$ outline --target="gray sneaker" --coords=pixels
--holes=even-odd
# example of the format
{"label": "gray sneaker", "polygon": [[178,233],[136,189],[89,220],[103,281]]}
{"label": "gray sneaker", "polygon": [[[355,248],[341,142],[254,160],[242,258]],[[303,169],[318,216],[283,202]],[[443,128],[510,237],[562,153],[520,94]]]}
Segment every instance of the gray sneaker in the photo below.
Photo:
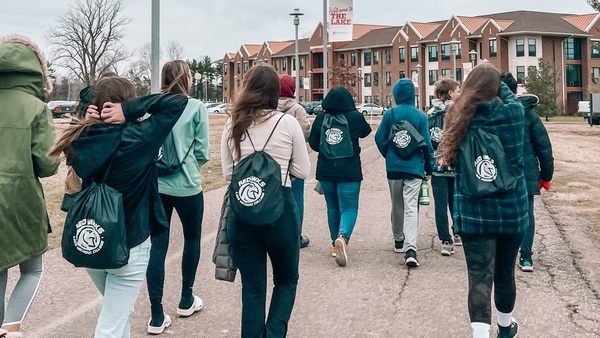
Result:
{"label": "gray sneaker", "polygon": [[458,246],[462,246],[463,245],[461,237],[458,235],[454,235],[454,245]]}
{"label": "gray sneaker", "polygon": [[455,253],[454,246],[453,244],[447,241],[443,241],[441,245],[441,255],[444,256],[449,256],[454,253]]}

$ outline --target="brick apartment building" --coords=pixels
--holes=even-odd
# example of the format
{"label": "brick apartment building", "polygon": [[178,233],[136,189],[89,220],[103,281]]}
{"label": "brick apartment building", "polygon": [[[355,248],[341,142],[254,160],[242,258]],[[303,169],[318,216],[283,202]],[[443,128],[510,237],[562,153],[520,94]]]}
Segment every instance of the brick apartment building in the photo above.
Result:
{"label": "brick apartment building", "polygon": [[[511,71],[522,85],[529,67],[537,67],[539,58],[555,66],[557,101],[561,110],[571,115],[577,111],[577,102],[586,98],[591,85],[600,79],[600,13],[580,15],[524,11],[513,11],[472,17],[453,15],[449,20],[430,22],[407,22],[400,26],[353,24],[353,41],[329,43],[328,62],[329,68],[336,60],[343,59],[358,76],[360,81],[354,82],[357,102],[372,102],[387,106],[393,105],[392,86],[400,78],[412,78],[418,85],[418,106],[422,109],[428,107],[433,96],[433,85],[439,76],[455,77],[460,82],[463,78],[465,66],[474,66],[486,59],[503,72]],[[223,59],[223,100],[229,103],[233,99],[247,70],[258,61],[272,64],[278,72],[300,77],[299,101],[321,100],[323,95],[323,49],[322,42],[323,26],[319,23],[309,39],[299,39],[299,68],[294,64],[294,41],[266,41],[261,44],[245,44],[235,53],[227,53]],[[305,77],[310,79],[308,89],[303,86]]]}

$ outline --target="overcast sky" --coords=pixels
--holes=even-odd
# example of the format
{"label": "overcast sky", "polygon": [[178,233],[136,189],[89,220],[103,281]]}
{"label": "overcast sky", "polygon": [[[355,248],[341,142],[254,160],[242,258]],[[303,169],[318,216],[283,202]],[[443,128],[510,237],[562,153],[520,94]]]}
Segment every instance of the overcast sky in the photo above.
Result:
{"label": "overcast sky", "polygon": [[[162,0],[161,5],[161,46],[165,46],[167,41],[176,40],[184,46],[184,58],[201,58],[207,54],[214,60],[222,59],[226,52],[236,52],[243,43],[261,44],[267,40],[286,40],[294,38],[293,18],[288,14],[298,7],[304,14],[299,25],[299,37],[309,37],[322,18],[323,1],[315,0]],[[433,21],[449,19],[453,14],[471,16],[518,10],[531,10],[548,12],[581,14],[594,12],[585,0],[417,0],[354,0],[354,23],[400,25],[408,21]],[[49,59],[53,55],[45,36],[50,27],[56,24],[56,20],[76,0],[1,0],[0,21],[0,36],[16,33],[28,36],[40,45]],[[138,49],[145,43],[150,41],[151,9],[151,0],[125,0],[124,15],[132,20],[126,29],[126,35],[123,41],[129,50]]]}

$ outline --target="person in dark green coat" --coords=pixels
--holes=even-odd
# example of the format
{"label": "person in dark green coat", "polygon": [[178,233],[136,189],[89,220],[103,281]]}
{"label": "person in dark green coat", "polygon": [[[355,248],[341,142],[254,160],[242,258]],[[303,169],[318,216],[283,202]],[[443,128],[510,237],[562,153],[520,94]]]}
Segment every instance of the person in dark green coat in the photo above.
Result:
{"label": "person in dark green coat", "polygon": [[[0,321],[1,326],[0,335],[5,334],[10,337],[20,337],[20,326],[35,295],[39,285],[43,268],[43,253],[48,249],[47,236],[50,226],[44,199],[44,195],[39,178],[51,176],[57,172],[59,161],[48,157],[47,154],[54,142],[54,130],[51,111],[43,101],[52,88],[48,75],[47,63],[38,47],[30,40],[22,36],[12,36],[0,40],[0,152],[2,156],[0,163]],[[4,313],[4,301],[8,270],[18,264],[21,272],[17,286],[12,293],[8,306]]]}
{"label": "person in dark green coat", "polygon": [[[524,176],[526,180],[528,196],[528,212],[529,222],[522,242],[520,248],[520,254],[519,265],[522,271],[529,272],[533,271],[532,249],[535,230],[534,205],[534,196],[539,195],[542,187],[548,190],[552,179],[554,168],[554,161],[551,143],[546,130],[540,118],[533,109],[538,104],[539,100],[537,96],[528,94],[518,97],[524,108],[525,116],[524,125],[525,129],[523,147]],[[501,80],[516,94],[517,82],[511,73],[504,73]]]}

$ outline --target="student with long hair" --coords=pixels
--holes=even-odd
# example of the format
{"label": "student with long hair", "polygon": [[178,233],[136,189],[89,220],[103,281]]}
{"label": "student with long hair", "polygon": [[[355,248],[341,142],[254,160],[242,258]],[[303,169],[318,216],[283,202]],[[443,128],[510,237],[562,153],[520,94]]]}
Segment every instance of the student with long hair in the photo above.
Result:
{"label": "student with long hair", "polygon": [[459,149],[470,129],[479,128],[498,137],[506,155],[506,160],[513,169],[517,181],[514,188],[505,192],[482,197],[467,196],[461,189],[461,181],[469,178],[465,177],[465,168],[456,167],[454,203],[454,226],[462,238],[469,278],[468,306],[473,336],[475,338],[489,337],[491,318],[491,292],[494,287],[498,326],[498,338],[514,337],[517,333],[518,327],[512,317],[516,296],[516,289],[514,273],[515,261],[527,222],[527,194],[523,170],[523,150],[524,116],[523,107],[507,86],[501,82],[499,71],[491,63],[482,63],[473,69],[461,88],[462,94],[451,107],[445,118],[443,138],[440,151],[444,163],[456,163],[459,156]]}
{"label": "student with long hair", "polygon": [[[204,208],[204,201],[201,183],[200,167],[210,159],[208,116],[204,103],[190,97],[184,111],[172,130],[178,160],[182,163],[182,168],[172,175],[159,177],[158,182],[159,192],[169,225],[174,208],[176,210],[183,228],[184,241],[181,267],[182,279],[181,296],[176,313],[182,317],[187,317],[204,307],[201,298],[193,294],[193,289],[200,253],[201,228]],[[147,328],[148,333],[159,334],[172,323],[170,316],[164,314],[162,302],[165,273],[165,260],[169,244],[169,228],[152,234],[151,239],[152,245],[147,275],[147,284],[151,307],[152,316]],[[177,93],[188,95],[192,85],[192,75],[187,63],[182,60],[175,60],[166,63],[162,68],[161,81],[161,92],[166,93]]]}
{"label": "student with long hair", "polygon": [[[182,94],[157,94],[131,100],[135,95],[135,88],[127,79],[120,77],[110,77],[99,80],[95,85],[93,98],[86,119],[68,127],[59,139],[50,153],[51,157],[64,154],[78,176],[82,178],[84,188],[94,182],[100,182],[105,178],[105,183],[122,194],[129,254],[128,264],[118,269],[85,269],[104,298],[102,307],[95,331],[95,337],[129,337],[131,317],[135,303],[145,276],[150,254],[150,234],[166,229],[168,225],[159,194],[155,160],[158,150],[184,110],[188,100]],[[146,112],[151,115],[146,119],[138,121]],[[98,106],[104,108],[98,112]]]}
{"label": "student with long hair", "polygon": [[[242,88],[232,107],[230,116],[223,131],[221,143],[221,157],[223,174],[226,180],[231,180],[234,166],[254,152],[254,148],[261,149],[266,144],[264,151],[274,158],[281,168],[281,180],[284,187],[284,210],[282,216],[273,224],[257,226],[242,221],[232,212],[229,216],[227,230],[231,256],[239,269],[242,281],[242,304],[241,337],[245,338],[266,337],[285,337],[295,299],[298,277],[300,227],[297,210],[291,189],[290,174],[304,180],[309,174],[310,164],[303,134],[299,124],[293,116],[276,111],[280,90],[278,75],[272,66],[259,63],[251,68],[244,76]],[[265,310],[267,277],[267,254],[272,264],[274,286],[270,304],[268,317]]]}
{"label": "student with long hair", "polygon": [[[40,283],[44,266],[43,255],[48,247],[48,234],[50,228],[42,186],[38,178],[53,176],[57,171],[60,162],[47,156],[55,137],[51,111],[43,101],[48,93],[52,91],[46,60],[38,46],[26,37],[14,35],[0,40],[0,143],[2,150],[2,160],[0,166],[0,337],[21,338],[21,325],[37,293]],[[5,294],[7,290],[9,269],[18,266],[20,273],[5,310]]]}

